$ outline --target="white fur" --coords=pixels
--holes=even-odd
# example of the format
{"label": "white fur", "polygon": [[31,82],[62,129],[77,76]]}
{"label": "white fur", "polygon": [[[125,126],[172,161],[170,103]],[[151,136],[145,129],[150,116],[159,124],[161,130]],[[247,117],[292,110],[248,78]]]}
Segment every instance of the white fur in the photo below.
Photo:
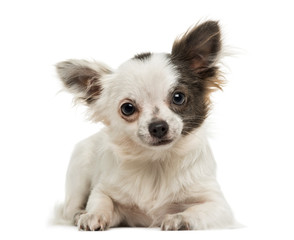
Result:
{"label": "white fur", "polygon": [[[132,59],[120,66],[117,71],[102,76],[101,83],[103,90],[100,97],[89,108],[91,118],[95,121],[103,121],[106,126],[103,130],[79,143],[76,147],[68,168],[66,183],[66,197],[62,212],[63,218],[70,221],[74,221],[81,229],[94,230],[117,226],[122,222],[130,226],[155,226],[160,227],[164,230],[225,228],[234,225],[232,213],[222,194],[215,177],[215,162],[206,138],[205,124],[184,137],[180,134],[184,124],[180,117],[169,109],[167,99],[168,94],[172,92],[177,83],[177,73],[168,62],[164,54],[153,54],[150,60],[142,61]],[[148,125],[154,117],[153,111],[156,106],[160,110],[155,117],[166,120],[170,127],[169,135],[174,141],[168,145],[153,147],[148,145],[152,141],[148,133]],[[134,100],[141,110],[137,120],[133,122],[127,122],[119,114],[120,102],[124,99]],[[95,69],[100,70],[98,62]]]}

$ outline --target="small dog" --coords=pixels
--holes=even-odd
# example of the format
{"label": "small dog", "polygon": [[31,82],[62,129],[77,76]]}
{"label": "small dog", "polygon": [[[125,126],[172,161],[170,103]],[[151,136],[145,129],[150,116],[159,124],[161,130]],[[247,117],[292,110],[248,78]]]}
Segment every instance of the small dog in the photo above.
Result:
{"label": "small dog", "polygon": [[64,85],[74,96],[76,101],[80,101],[88,106],[90,120],[104,123],[105,127],[98,133],[79,143],[74,151],[67,171],[65,204],[60,208],[62,218],[72,222],[81,230],[105,230],[111,227],[124,226],[159,227],[163,230],[193,230],[232,227],[235,222],[230,208],[224,198],[216,179],[216,168],[214,159],[207,141],[204,124],[210,108],[210,92],[221,88],[222,82],[219,76],[218,60],[221,53],[221,34],[218,22],[208,21],[191,28],[174,42],[171,53],[142,53],[125,62],[115,71],[101,63],[81,60],[69,60],[57,64],[57,72]]}

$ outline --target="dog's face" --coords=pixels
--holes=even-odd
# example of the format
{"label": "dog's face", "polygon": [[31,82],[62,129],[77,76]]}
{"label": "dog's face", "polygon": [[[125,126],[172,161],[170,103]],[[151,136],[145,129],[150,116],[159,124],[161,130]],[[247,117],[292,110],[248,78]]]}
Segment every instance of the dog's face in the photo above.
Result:
{"label": "dog's face", "polygon": [[115,103],[116,109],[111,115],[114,123],[117,127],[133,140],[146,146],[153,147],[168,145],[172,143],[178,139],[182,132],[183,126],[183,122],[181,118],[174,110],[174,105],[184,108],[187,101],[182,89],[178,89],[178,81],[177,72],[170,63],[169,57],[165,54],[146,54],[138,55],[120,66],[116,73],[115,79],[109,87],[115,100],[111,103]]}
{"label": "dog's face", "polygon": [[218,69],[216,65],[221,45],[219,28],[217,22],[207,22],[193,28],[174,43],[171,54],[157,54],[145,53],[137,55],[120,66],[115,72],[100,63],[75,60],[58,63],[57,68],[60,77],[67,88],[76,95],[76,99],[81,100],[89,106],[93,121],[103,121],[115,133],[132,141],[149,148],[168,148],[180,138],[187,135],[199,127],[206,118],[209,108],[209,93],[215,88],[220,88],[220,82],[218,78]]}

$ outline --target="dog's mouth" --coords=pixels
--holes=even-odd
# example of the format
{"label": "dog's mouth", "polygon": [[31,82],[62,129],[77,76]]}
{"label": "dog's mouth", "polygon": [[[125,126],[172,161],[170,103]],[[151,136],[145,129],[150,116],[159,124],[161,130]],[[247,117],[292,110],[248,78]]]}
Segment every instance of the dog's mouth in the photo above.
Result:
{"label": "dog's mouth", "polygon": [[158,147],[163,147],[167,148],[171,146],[173,142],[175,142],[177,139],[177,137],[173,136],[166,136],[161,138],[153,137],[149,135],[143,135],[138,134],[139,139],[141,140],[140,142],[145,146],[151,147],[154,149]]}
{"label": "dog's mouth", "polygon": [[159,139],[156,141],[149,144],[152,146],[161,146],[170,144],[173,140],[171,139]]}

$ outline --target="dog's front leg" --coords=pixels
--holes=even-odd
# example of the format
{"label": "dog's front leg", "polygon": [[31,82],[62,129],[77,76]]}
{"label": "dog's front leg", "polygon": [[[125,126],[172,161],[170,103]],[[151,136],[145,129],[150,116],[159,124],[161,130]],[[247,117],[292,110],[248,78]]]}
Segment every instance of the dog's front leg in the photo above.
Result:
{"label": "dog's front leg", "polygon": [[111,198],[105,194],[100,190],[97,185],[92,191],[89,197],[86,208],[86,213],[81,215],[78,221],[78,226],[79,230],[95,231],[99,230],[103,231],[110,227],[118,224],[119,220],[119,216],[114,213],[114,204]]}
{"label": "dog's front leg", "polygon": [[184,211],[179,213],[166,215],[162,223],[161,228],[163,230],[194,230],[213,229],[225,227],[232,226],[234,222],[233,217],[231,210],[224,199],[221,197],[218,199],[207,201],[202,203],[198,203],[188,208]]}

